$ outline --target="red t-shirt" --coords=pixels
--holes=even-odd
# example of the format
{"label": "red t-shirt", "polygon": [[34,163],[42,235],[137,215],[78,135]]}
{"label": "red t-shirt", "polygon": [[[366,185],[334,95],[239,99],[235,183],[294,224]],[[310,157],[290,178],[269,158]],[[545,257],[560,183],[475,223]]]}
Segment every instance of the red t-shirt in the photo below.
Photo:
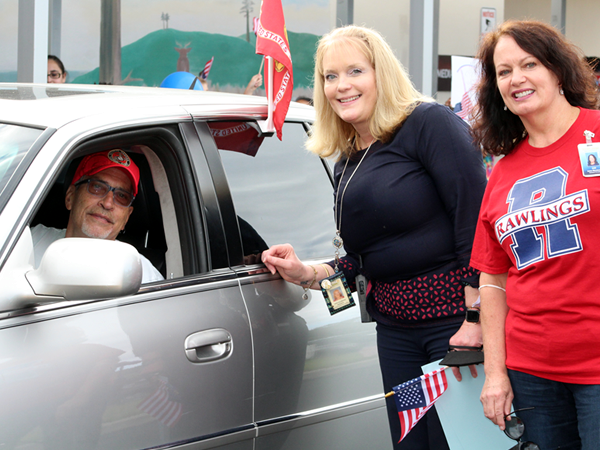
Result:
{"label": "red t-shirt", "polygon": [[506,321],[506,367],[533,375],[561,382],[588,384],[600,384],[600,177],[584,177],[577,145],[586,142],[583,132],[587,129],[595,134],[594,142],[600,142],[600,111],[582,110],[569,130],[556,143],[544,148],[534,148],[524,139],[510,155],[501,159],[494,168],[483,199],[472,253],[471,266],[490,274],[508,273],[507,288],[507,303],[510,309]]}

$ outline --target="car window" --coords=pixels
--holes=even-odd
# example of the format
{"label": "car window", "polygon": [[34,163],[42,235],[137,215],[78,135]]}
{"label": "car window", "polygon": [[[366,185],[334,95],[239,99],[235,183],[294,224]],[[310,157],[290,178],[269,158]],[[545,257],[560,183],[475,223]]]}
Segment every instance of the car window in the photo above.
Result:
{"label": "car window", "polygon": [[[321,159],[306,150],[303,145],[307,137],[302,123],[286,123],[283,128],[283,141],[273,137],[258,137],[258,132],[243,123],[229,123],[230,129],[237,127],[243,137],[236,140],[231,133],[223,133],[224,123],[210,123],[211,130],[220,151],[238,217],[245,256],[256,254],[274,244],[289,243],[293,245],[299,257],[304,259],[326,256],[333,253],[331,240],[334,235],[332,185]],[[228,134],[228,139],[220,138],[218,134]]]}
{"label": "car window", "polygon": [[0,124],[0,200],[4,194],[4,190],[15,173],[20,163],[34,142],[39,137],[43,130],[20,126],[7,124]]}
{"label": "car window", "polygon": [[74,150],[72,155],[60,169],[30,223],[36,247],[36,267],[50,243],[65,235],[70,213],[65,206],[65,195],[74,178],[76,170],[85,155],[117,148],[124,150],[139,169],[138,191],[132,205],[133,210],[123,229],[115,239],[132,245],[142,257],[144,269],[143,284],[164,279],[172,279],[199,272],[191,261],[195,258],[191,253],[181,254],[190,248],[189,239],[191,232],[187,226],[188,204],[181,192],[187,189],[181,173],[179,165],[185,158],[175,127],[152,127],[132,132],[112,134],[88,141]]}

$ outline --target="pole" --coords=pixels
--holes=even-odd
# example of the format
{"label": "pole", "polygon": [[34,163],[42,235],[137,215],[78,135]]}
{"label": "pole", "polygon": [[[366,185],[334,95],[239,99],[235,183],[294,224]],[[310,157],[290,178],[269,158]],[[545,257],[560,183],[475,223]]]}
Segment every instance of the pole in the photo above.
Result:
{"label": "pole", "polygon": [[273,81],[274,69],[273,58],[267,55],[268,66],[267,64],[268,76],[269,82],[267,88],[267,94],[268,114],[266,126],[266,131],[274,132],[275,130],[273,119],[274,105],[274,101],[273,94],[274,90]]}

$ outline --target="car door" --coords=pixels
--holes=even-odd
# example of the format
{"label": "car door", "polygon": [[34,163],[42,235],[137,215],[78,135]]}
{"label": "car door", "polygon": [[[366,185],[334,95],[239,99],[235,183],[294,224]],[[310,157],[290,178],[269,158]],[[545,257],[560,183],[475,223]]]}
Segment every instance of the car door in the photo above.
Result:
{"label": "car door", "polygon": [[[253,418],[253,356],[251,325],[236,273],[228,267],[227,259],[211,259],[208,253],[225,254],[223,230],[211,177],[198,184],[196,171],[207,171],[198,155],[194,165],[190,164],[190,143],[184,138],[186,123],[180,123],[182,114],[164,125],[145,126],[143,122],[128,121],[129,128],[95,116],[93,124],[73,122],[56,132],[33,158],[0,215],[0,230],[6,231],[0,268],[0,285],[5,286],[0,301],[0,447],[10,449],[78,449],[207,448],[252,449],[256,430]],[[27,275],[33,272],[31,229],[35,219],[73,159],[92,151],[116,147],[124,148],[149,162],[155,190],[159,191],[163,217],[148,217],[135,223],[163,221],[170,252],[177,255],[166,270],[167,280],[142,286],[137,294],[81,301],[44,298],[27,284]],[[84,272],[94,261],[94,255],[81,253],[73,270]],[[110,263],[101,268],[112,274]],[[57,257],[53,261],[60,266],[63,262]]]}
{"label": "car door", "polygon": [[331,316],[320,291],[310,291],[308,300],[303,300],[303,289],[266,272],[260,261],[260,253],[272,244],[291,243],[301,259],[315,264],[331,260],[333,255],[331,240],[334,235],[332,182],[325,163],[304,149],[308,124],[288,121],[283,128],[283,141],[263,133],[255,122],[230,120],[197,125],[206,154],[218,147],[219,157],[210,168],[217,187],[233,266],[240,280],[243,295],[247,305],[252,328],[255,359],[255,418],[258,428],[257,449],[354,448],[390,448],[377,354],[374,324],[361,324],[358,306]]}

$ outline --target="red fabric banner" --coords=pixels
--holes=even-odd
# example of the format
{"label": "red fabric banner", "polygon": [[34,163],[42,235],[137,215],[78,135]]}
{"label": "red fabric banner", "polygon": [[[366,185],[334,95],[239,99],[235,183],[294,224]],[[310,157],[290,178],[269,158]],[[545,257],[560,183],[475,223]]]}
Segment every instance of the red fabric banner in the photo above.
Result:
{"label": "red fabric banner", "polygon": [[272,77],[268,70],[265,70],[265,87],[268,93],[271,82],[273,86],[273,99],[269,99],[273,104],[273,122],[279,139],[281,140],[282,134],[281,130],[290,104],[293,88],[293,73],[292,62],[281,0],[262,0],[257,32],[256,47],[256,53],[272,57],[274,61],[274,69]]}

